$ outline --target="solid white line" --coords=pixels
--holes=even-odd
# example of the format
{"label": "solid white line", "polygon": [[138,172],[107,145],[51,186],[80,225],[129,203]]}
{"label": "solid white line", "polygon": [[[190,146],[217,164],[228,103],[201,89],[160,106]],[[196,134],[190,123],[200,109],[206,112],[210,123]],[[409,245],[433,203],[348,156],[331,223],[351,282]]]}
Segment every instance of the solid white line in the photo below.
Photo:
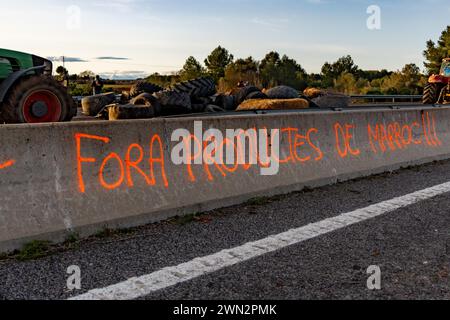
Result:
{"label": "solid white line", "polygon": [[204,257],[195,259],[179,265],[166,268],[150,274],[135,278],[107,287],[93,290],[69,300],[128,300],[135,299],[149,295],[154,292],[163,289],[194,279],[243,262],[320,236],[382,215],[443,194],[450,192],[450,182],[446,183],[399,197],[321,221],[260,240],[229,249]]}

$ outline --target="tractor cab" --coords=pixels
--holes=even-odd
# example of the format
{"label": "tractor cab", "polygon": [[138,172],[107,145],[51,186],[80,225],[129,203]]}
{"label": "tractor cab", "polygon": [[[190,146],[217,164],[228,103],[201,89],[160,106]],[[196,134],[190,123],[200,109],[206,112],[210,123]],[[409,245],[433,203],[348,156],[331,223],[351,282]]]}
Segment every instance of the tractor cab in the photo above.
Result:
{"label": "tractor cab", "polygon": [[448,78],[450,78],[450,59],[444,59],[442,65],[440,73],[441,76]]}

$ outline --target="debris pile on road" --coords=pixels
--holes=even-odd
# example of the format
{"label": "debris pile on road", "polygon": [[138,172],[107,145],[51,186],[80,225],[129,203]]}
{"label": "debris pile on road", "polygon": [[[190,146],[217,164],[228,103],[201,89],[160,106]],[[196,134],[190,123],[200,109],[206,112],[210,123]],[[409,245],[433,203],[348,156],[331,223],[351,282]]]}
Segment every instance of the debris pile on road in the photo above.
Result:
{"label": "debris pile on road", "polygon": [[157,85],[143,81],[136,82],[131,88],[129,92],[123,92],[119,104],[114,93],[109,93],[83,98],[82,107],[84,115],[112,120],[129,119],[138,119],[197,113],[211,113],[241,111],[270,110],[286,110],[316,108],[338,108],[347,107],[350,103],[350,98],[344,95],[333,93],[312,88],[307,89],[303,94],[288,86],[279,86],[269,89],[262,90],[258,87],[249,85],[224,94],[217,92],[214,81],[206,76],[198,79],[178,83],[169,88],[163,88]]}

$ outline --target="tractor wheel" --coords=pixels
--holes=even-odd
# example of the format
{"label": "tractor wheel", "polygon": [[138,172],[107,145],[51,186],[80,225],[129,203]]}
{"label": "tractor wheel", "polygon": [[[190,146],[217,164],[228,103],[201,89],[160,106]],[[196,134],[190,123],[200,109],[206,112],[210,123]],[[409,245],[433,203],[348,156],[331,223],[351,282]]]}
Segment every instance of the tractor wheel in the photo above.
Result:
{"label": "tractor wheel", "polygon": [[2,110],[2,119],[8,123],[35,123],[58,122],[69,121],[76,115],[77,109],[72,98],[67,94],[67,90],[61,85],[50,77],[44,76],[29,76],[18,81],[13,87],[7,97]]}
{"label": "tractor wheel", "polygon": [[103,111],[106,106],[112,104],[116,101],[116,95],[113,93],[104,93],[106,94],[102,94],[86,97],[85,96],[82,100],[82,106],[83,114],[87,116],[96,116]]}
{"label": "tractor wheel", "polygon": [[161,106],[161,115],[165,116],[174,115],[187,114],[192,113],[192,105],[190,97],[187,93],[172,91],[174,90],[164,90],[166,91],[161,91],[154,94],[153,95],[159,102]]}
{"label": "tractor wheel", "polygon": [[433,104],[437,103],[439,98],[440,92],[440,88],[439,84],[435,83],[429,83],[425,86],[424,90],[422,102],[424,104]]}
{"label": "tractor wheel", "polygon": [[163,88],[157,85],[143,81],[139,81],[133,85],[130,90],[129,97],[129,98],[133,98],[136,97],[141,94],[144,93],[152,94],[163,90]]}
{"label": "tractor wheel", "polygon": [[161,106],[157,98],[154,97],[154,96],[147,93],[143,93],[131,100],[130,104],[132,105],[141,106],[145,106],[153,108],[155,116],[159,116],[161,112]]}
{"label": "tractor wheel", "polygon": [[247,96],[255,92],[260,92],[262,91],[258,88],[254,86],[247,86],[240,89],[235,96],[236,98],[237,105],[239,105],[246,100]]}
{"label": "tractor wheel", "polygon": [[196,79],[176,84],[172,87],[172,91],[173,90],[180,93],[187,93],[192,98],[208,97],[213,96],[216,92],[216,87],[214,81],[210,78],[199,78]]}

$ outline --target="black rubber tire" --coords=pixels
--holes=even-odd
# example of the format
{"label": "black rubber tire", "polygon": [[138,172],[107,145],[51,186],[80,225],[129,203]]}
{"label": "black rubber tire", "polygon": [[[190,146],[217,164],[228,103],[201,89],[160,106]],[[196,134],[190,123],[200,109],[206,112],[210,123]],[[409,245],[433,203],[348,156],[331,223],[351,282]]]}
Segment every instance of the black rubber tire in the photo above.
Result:
{"label": "black rubber tire", "polygon": [[436,104],[438,101],[440,93],[440,86],[436,83],[429,83],[425,86],[422,99],[422,103],[425,104]]}
{"label": "black rubber tire", "polygon": [[172,115],[185,114],[192,113],[192,105],[190,97],[187,93],[182,92],[178,92],[171,90],[165,90],[152,94],[159,102],[161,106],[161,115]]}
{"label": "black rubber tire", "polygon": [[116,95],[113,93],[107,93],[103,94],[86,97],[84,97],[81,102],[82,106],[83,114],[87,116],[96,116],[108,105],[113,104],[116,100]]}
{"label": "black rubber tire", "polygon": [[130,90],[129,97],[131,99],[135,97],[136,97],[142,93],[146,93],[151,94],[164,90],[163,88],[155,84],[150,83],[145,81],[138,81],[132,86]]}
{"label": "black rubber tire", "polygon": [[214,104],[217,105],[223,109],[227,110],[228,111],[233,111],[237,109],[236,97],[232,95],[225,95],[221,94],[216,97],[215,100]]}
{"label": "black rubber tire", "polygon": [[39,75],[33,75],[31,76],[23,77],[11,88],[0,110],[1,114],[0,117],[4,123],[27,123],[22,108],[25,102],[25,99],[32,93],[38,90],[49,91],[57,97],[61,106],[61,114],[57,122],[69,121],[77,114],[77,107],[73,100],[73,98],[68,95],[66,88],[52,78],[47,76]]}
{"label": "black rubber tire", "polygon": [[266,91],[265,93],[268,97],[270,99],[296,99],[300,97],[300,95],[298,91],[293,88],[286,86],[278,86],[273,88]]}
{"label": "black rubber tire", "polygon": [[130,104],[132,105],[153,107],[152,108],[154,109],[155,116],[159,116],[161,112],[161,105],[158,99],[154,97],[154,96],[147,93],[143,93],[131,100]]}
{"label": "black rubber tire", "polygon": [[201,113],[205,112],[205,109],[207,105],[205,104],[192,104],[192,112],[195,113]]}
{"label": "black rubber tire", "polygon": [[215,84],[213,79],[207,77],[199,78],[176,84],[172,87],[172,90],[181,93],[186,93],[192,98],[208,97],[213,96],[217,92]]}
{"label": "black rubber tire", "polygon": [[227,112],[226,111],[226,110],[216,105],[207,105],[204,110],[204,112],[213,113]]}
{"label": "black rubber tire", "polygon": [[117,104],[108,106],[108,119],[111,121],[117,120],[138,119],[147,119],[154,118],[156,115],[155,110],[153,106],[137,105],[127,104],[129,105],[121,105]]}
{"label": "black rubber tire", "polygon": [[246,96],[245,100],[256,99],[268,99],[267,95],[260,91],[255,91],[257,92],[253,92]]}
{"label": "black rubber tire", "polygon": [[252,93],[256,92],[260,92],[262,91],[258,88],[254,86],[248,86],[243,88],[242,88],[237,92],[235,96],[236,98],[236,104],[239,105],[246,100],[247,96]]}

